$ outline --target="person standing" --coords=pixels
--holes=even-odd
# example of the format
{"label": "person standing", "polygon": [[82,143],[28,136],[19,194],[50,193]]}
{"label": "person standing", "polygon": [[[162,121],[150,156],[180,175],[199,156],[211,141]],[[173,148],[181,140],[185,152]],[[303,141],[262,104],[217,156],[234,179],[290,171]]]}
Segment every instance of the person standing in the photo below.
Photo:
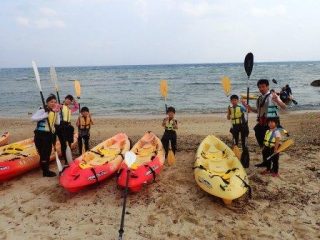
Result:
{"label": "person standing", "polygon": [[257,113],[257,123],[254,128],[256,140],[261,148],[264,146],[264,140],[265,134],[268,129],[267,118],[278,118],[278,123],[280,124],[279,108],[286,109],[286,105],[281,100],[279,96],[274,92],[270,92],[269,87],[269,81],[266,79],[261,79],[257,82],[257,86],[261,94],[257,100],[256,107],[255,109],[250,106],[247,106],[250,111]]}
{"label": "person standing", "polygon": [[169,142],[171,142],[171,147],[174,154],[175,154],[176,150],[177,142],[177,136],[176,131],[178,128],[178,122],[175,118],[175,112],[176,112],[174,107],[171,106],[167,108],[166,114],[167,112],[167,117],[163,119],[162,126],[163,128],[164,126],[165,131],[161,140],[162,143],[165,150],[165,157],[167,158],[169,150]]}
{"label": "person standing", "polygon": [[229,107],[228,105],[227,120],[231,120],[232,126],[230,130],[233,136],[234,141],[234,145],[238,146],[239,140],[239,134],[241,134],[241,139],[242,149],[246,148],[245,147],[245,139],[248,135],[249,134],[248,127],[246,122],[245,115],[246,110],[245,107],[239,104],[239,97],[236,95],[232,95],[230,98],[231,105]]}
{"label": "person standing", "polygon": [[90,131],[91,125],[93,125],[93,121],[88,107],[82,107],[80,112],[81,114],[78,118],[76,125],[78,128],[78,142],[79,154],[83,154],[82,147],[83,142],[84,140],[85,151],[89,151],[89,147]]}
{"label": "person standing", "polygon": [[73,142],[74,128],[71,123],[71,114],[77,112],[79,108],[79,105],[75,100],[72,95],[67,95],[62,106],[61,116],[61,120],[60,124],[57,129],[57,133],[61,145],[61,149],[62,155],[65,160],[65,165],[69,165],[68,164],[66,157],[66,148],[67,144],[72,144]]}
{"label": "person standing", "polygon": [[35,131],[34,141],[37,151],[40,156],[40,165],[43,172],[43,177],[52,177],[56,176],[56,173],[49,170],[49,163],[52,150],[52,146],[55,141],[55,125],[59,125],[60,121],[59,113],[60,109],[60,105],[57,102],[55,95],[50,95],[46,100],[46,104],[45,109],[40,109],[31,117],[32,121],[37,121],[37,125]]}

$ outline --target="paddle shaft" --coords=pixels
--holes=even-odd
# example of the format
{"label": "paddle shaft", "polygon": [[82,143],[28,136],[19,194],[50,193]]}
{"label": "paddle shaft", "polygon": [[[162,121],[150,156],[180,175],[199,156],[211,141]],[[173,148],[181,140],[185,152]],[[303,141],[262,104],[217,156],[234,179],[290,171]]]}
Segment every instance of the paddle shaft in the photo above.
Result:
{"label": "paddle shaft", "polygon": [[121,221],[119,232],[119,236],[118,240],[122,240],[122,238],[124,231],[124,223],[125,215],[126,203],[128,192],[128,186],[129,180],[130,170],[129,168],[127,169],[126,184],[124,194],[123,206],[122,210]]}

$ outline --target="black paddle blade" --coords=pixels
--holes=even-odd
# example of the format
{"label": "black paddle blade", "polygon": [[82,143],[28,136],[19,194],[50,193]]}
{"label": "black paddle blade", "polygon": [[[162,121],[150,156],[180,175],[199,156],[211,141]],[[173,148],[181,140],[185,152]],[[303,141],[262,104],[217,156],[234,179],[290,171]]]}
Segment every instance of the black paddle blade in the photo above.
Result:
{"label": "black paddle blade", "polygon": [[296,100],[292,99],[292,101],[296,106],[298,103]]}
{"label": "black paddle blade", "polygon": [[247,54],[245,58],[244,65],[245,70],[248,77],[250,77],[253,67],[254,61],[254,57],[252,53],[251,52]]}
{"label": "black paddle blade", "polygon": [[249,154],[248,147],[245,147],[243,150],[240,161],[243,167],[245,168],[249,168],[250,157]]}
{"label": "black paddle blade", "polygon": [[276,84],[277,84],[277,81],[274,79],[272,79],[272,82]]}

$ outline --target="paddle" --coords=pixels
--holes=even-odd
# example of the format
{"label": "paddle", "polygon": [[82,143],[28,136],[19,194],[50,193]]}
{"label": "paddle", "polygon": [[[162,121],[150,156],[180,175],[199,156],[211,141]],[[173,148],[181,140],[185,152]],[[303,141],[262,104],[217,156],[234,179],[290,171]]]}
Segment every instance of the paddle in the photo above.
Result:
{"label": "paddle", "polygon": [[272,82],[276,84],[279,83],[274,79],[272,79]]}
{"label": "paddle", "polygon": [[[32,64],[36,80],[38,88],[39,88],[41,98],[44,110],[45,110],[45,103],[44,99],[41,85],[39,72],[36,64],[35,61],[32,61]],[[62,171],[62,167],[61,162],[58,156],[58,152],[57,154],[55,143],[52,143],[55,154],[56,161],[59,173]],[[49,130],[53,135],[51,127],[49,120],[49,118],[47,118],[48,128],[49,126]]]}
{"label": "paddle", "polygon": [[55,88],[57,96],[58,101],[59,105],[60,103],[59,88],[57,82],[58,81],[57,78],[57,74],[55,68],[56,67],[50,67],[50,78]]}
{"label": "paddle", "polygon": [[[50,67],[50,78],[53,84],[56,91],[58,102],[60,104],[61,104],[59,95],[59,91],[57,75],[56,71],[54,67]],[[68,164],[71,164],[73,160],[72,155],[71,149],[68,142],[66,142],[66,157]],[[60,113],[63,118],[62,110],[61,108]],[[60,163],[61,165],[61,162]]]}
{"label": "paddle", "polygon": [[126,201],[128,193],[128,187],[129,177],[131,169],[131,167],[134,163],[136,160],[136,156],[133,152],[129,151],[125,153],[125,160],[124,160],[127,166],[126,187],[125,185],[124,196],[123,205],[121,218],[121,222],[119,232],[119,240],[122,240],[123,235],[124,231],[124,222],[126,205]]}
{"label": "paddle", "polygon": [[[252,53],[250,52],[245,56],[244,65],[245,71],[248,77],[247,80],[247,105],[249,105],[249,80],[252,72],[254,61],[254,57]],[[249,166],[250,159],[248,145],[248,136],[246,136],[245,141],[245,148],[244,148],[241,156],[241,160],[240,160],[243,166],[243,167],[248,168]],[[249,121],[248,114],[248,110],[247,112],[247,120],[246,124],[248,129],[248,119]]]}
{"label": "paddle", "polygon": [[160,92],[163,98],[164,98],[165,104],[165,109],[167,113],[167,107],[166,100],[168,93],[168,87],[167,80],[161,80],[160,83]]}
{"label": "paddle", "polygon": [[229,77],[225,76],[224,75],[221,79],[221,84],[226,96],[228,97],[230,95],[231,89],[231,81]]}
{"label": "paddle", "polygon": [[[80,104],[81,88],[80,82],[77,80],[74,81],[74,86],[77,99],[78,99],[79,109],[79,118],[80,116],[80,111],[81,113]],[[82,138],[81,137],[82,145],[81,153],[82,155],[85,151],[85,146]]]}
{"label": "paddle", "polygon": [[294,140],[293,139],[289,139],[282,144],[281,145],[278,149],[278,152],[276,153],[274,153],[266,159],[267,161],[271,159],[274,156],[280,153],[281,152],[282,152],[289,147],[294,144]]}
{"label": "paddle", "polygon": [[[221,79],[221,84],[226,96],[228,97],[230,95],[231,89],[231,81],[229,77],[225,76],[224,75]],[[233,147],[232,149],[234,153],[239,160],[241,159],[241,153],[239,147],[236,145],[234,137],[233,138]]]}

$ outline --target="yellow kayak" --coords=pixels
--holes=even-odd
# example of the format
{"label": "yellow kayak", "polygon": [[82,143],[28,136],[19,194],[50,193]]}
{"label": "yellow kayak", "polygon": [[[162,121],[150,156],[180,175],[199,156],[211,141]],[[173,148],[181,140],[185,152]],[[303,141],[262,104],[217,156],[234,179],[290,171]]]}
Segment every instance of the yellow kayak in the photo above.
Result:
{"label": "yellow kayak", "polygon": [[246,173],[240,162],[233,152],[224,142],[212,135],[208,135],[201,143],[197,150],[195,163],[194,166],[194,173],[196,182],[202,189],[210,194],[223,199],[226,204],[231,204],[232,200],[241,197],[250,187],[248,184],[248,178]]}

